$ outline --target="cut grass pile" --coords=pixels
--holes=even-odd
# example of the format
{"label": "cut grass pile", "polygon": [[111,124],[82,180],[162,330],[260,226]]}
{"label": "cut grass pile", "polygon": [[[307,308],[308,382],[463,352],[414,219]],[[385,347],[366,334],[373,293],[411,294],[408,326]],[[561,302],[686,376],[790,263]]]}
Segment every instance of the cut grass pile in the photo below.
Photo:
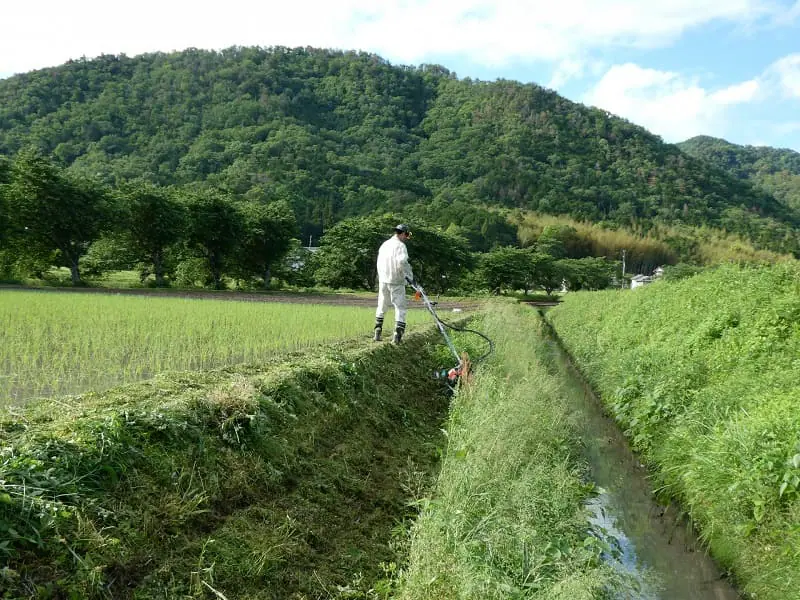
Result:
{"label": "cut grass pile", "polygon": [[[374,308],[237,302],[174,298],[43,292],[0,291],[0,405],[21,403],[35,397],[97,391],[115,385],[143,379],[164,371],[206,369],[237,363],[258,361],[273,354],[360,335],[369,337],[374,321]],[[421,311],[409,311],[409,327],[429,322],[429,315]],[[386,326],[394,326],[390,314]]]}
{"label": "cut grass pile", "polygon": [[766,268],[723,267],[677,282],[660,282],[638,290],[566,294],[564,303],[548,312],[548,317],[570,353],[653,471],[655,480],[666,496],[678,499],[691,516],[715,558],[734,574],[741,590],[759,600],[800,599],[800,358],[800,269],[795,263]]}

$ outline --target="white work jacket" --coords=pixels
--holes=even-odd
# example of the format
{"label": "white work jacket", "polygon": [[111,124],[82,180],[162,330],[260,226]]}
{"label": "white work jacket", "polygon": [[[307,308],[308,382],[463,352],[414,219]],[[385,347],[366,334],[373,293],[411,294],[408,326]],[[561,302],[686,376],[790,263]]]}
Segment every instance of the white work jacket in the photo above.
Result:
{"label": "white work jacket", "polygon": [[407,278],[413,281],[413,273],[408,260],[408,254],[405,243],[395,235],[383,243],[379,249],[377,261],[377,270],[380,283],[387,283],[395,285],[405,284]]}

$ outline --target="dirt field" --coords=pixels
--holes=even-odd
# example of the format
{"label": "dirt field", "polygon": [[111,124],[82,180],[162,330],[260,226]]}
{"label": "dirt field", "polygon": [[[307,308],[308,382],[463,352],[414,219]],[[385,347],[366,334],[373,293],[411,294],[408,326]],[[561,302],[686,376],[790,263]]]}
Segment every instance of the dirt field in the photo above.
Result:
{"label": "dirt field", "polygon": [[[0,287],[0,291],[34,291],[41,292],[92,293],[116,295],[129,295],[167,297],[177,297],[189,299],[208,299],[245,302],[271,302],[376,307],[377,295],[371,296],[344,293],[338,294],[318,294],[267,292],[205,291],[186,291],[155,289],[103,288],[92,288],[44,287],[38,288],[6,285]],[[481,301],[469,299],[456,301],[452,300],[437,301],[433,296],[430,301],[437,302],[435,306],[437,310],[450,311],[457,309],[464,311],[474,310],[480,307]],[[409,309],[425,308],[423,303],[409,298]]]}

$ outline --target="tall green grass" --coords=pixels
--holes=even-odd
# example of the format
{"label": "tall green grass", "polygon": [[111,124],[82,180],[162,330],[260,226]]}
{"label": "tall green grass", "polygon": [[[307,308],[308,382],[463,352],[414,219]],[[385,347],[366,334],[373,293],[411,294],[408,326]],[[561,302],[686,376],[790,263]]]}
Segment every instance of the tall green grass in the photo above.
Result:
{"label": "tall green grass", "polygon": [[448,443],[432,498],[422,503],[422,512],[413,530],[408,565],[402,574],[397,598],[405,600],[452,599],[562,598],[572,600],[602,597],[613,576],[599,561],[598,541],[588,533],[588,518],[582,507],[592,488],[584,482],[587,465],[575,450],[579,445],[558,371],[552,363],[538,315],[526,307],[495,303],[476,327],[495,339],[496,351],[487,364],[479,369],[473,385],[462,386],[452,402],[447,428]]}
{"label": "tall green grass", "polygon": [[[371,335],[374,308],[236,302],[193,299],[7,291],[0,293],[0,405],[22,402],[33,397],[85,392],[146,378],[163,371],[205,369],[241,362],[254,362],[276,353],[340,339]],[[411,327],[430,318],[421,311],[410,311],[408,317]]]}
{"label": "tall green grass", "polygon": [[548,313],[552,323],[585,375],[589,378],[634,445],[650,465],[663,493],[679,500],[692,517],[715,557],[736,576],[741,588],[753,598],[768,600],[800,599],[800,335],[800,268],[794,263],[765,268],[724,267],[678,282],[660,282],[638,290],[567,294],[563,304]]}

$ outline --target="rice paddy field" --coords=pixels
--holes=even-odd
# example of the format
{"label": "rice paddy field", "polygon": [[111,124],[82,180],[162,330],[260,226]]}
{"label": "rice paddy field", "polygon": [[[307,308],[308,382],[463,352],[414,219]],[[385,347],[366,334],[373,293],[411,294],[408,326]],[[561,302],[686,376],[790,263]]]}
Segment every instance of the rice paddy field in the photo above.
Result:
{"label": "rice paddy field", "polygon": [[[322,305],[238,302],[198,299],[13,291],[0,292],[0,406],[23,403],[41,397],[97,391],[120,384],[145,379],[164,371],[200,370],[247,362],[257,362],[275,354],[344,339],[362,337],[368,342],[374,318],[374,308]],[[428,325],[429,315],[423,311],[408,311],[409,327]],[[389,312],[384,331],[394,326]]]}

